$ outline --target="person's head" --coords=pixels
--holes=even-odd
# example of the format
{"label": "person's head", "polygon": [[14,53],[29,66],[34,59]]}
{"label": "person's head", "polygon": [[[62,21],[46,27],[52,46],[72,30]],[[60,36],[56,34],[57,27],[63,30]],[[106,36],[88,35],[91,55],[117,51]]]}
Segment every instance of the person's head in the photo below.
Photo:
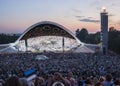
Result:
{"label": "person's head", "polygon": [[45,80],[41,77],[36,77],[35,82],[35,83],[42,84],[44,81]]}
{"label": "person's head", "polygon": [[89,77],[85,82],[86,86],[91,86],[92,85],[92,81]]}
{"label": "person's head", "polygon": [[4,80],[0,79],[0,86],[4,86],[5,82]]}
{"label": "person's head", "polygon": [[52,73],[50,76],[50,73],[47,77],[52,79],[53,77]]}
{"label": "person's head", "polygon": [[20,81],[18,77],[14,76],[11,77],[6,81],[5,86],[22,86]]}
{"label": "person's head", "polygon": [[98,78],[96,77],[94,77],[93,80],[94,84],[95,83],[99,82]]}
{"label": "person's head", "polygon": [[112,79],[112,75],[111,74],[107,74],[105,78],[106,78],[106,81],[110,82]]}
{"label": "person's head", "polygon": [[105,81],[105,77],[100,77],[99,81],[101,82]]}
{"label": "person's head", "polygon": [[94,85],[96,86],[103,86],[103,84],[99,82]]}
{"label": "person's head", "polygon": [[24,86],[28,86],[27,80],[25,78],[21,78],[20,81],[21,81],[21,85]]}
{"label": "person's head", "polygon": [[120,78],[119,78],[114,81],[115,86],[120,86]]}
{"label": "person's head", "polygon": [[71,72],[69,72],[68,75],[68,77],[73,77],[73,73]]}
{"label": "person's head", "polygon": [[57,73],[54,73],[54,79],[57,80],[61,80],[62,76],[59,72],[55,72]]}

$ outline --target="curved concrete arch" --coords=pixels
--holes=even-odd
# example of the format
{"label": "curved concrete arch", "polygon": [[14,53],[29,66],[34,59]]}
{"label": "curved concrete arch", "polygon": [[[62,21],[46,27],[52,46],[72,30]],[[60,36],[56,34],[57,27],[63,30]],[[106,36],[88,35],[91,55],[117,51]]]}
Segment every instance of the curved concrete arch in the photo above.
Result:
{"label": "curved concrete arch", "polygon": [[45,24],[49,24],[59,27],[59,28],[64,30],[72,36],[79,44],[83,45],[83,44],[72,32],[63,26],[57,23],[49,21],[41,21],[43,22],[39,22],[34,24],[25,30],[23,33],[18,39],[15,43],[15,45],[20,41],[25,34],[35,27],[39,25]]}

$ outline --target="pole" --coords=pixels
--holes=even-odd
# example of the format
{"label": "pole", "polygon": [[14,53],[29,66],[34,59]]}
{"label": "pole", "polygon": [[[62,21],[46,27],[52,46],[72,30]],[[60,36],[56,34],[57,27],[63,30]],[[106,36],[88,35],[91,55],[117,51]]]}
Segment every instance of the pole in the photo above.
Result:
{"label": "pole", "polygon": [[64,35],[62,38],[62,42],[63,54],[64,52]]}

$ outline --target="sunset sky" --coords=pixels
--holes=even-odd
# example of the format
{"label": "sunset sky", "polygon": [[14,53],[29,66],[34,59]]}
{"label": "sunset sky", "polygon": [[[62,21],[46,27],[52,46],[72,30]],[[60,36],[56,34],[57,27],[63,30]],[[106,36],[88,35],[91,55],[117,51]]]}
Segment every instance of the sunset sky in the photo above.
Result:
{"label": "sunset sky", "polygon": [[120,0],[0,0],[0,33],[21,33],[25,30],[30,26],[38,22],[43,21],[52,21],[62,25],[67,28],[73,32],[78,28],[80,29],[84,27],[85,29],[86,27],[89,32],[93,32],[100,31],[100,15],[101,9],[103,6],[106,7],[107,10],[109,14],[109,27],[113,25],[116,29],[120,30]]}

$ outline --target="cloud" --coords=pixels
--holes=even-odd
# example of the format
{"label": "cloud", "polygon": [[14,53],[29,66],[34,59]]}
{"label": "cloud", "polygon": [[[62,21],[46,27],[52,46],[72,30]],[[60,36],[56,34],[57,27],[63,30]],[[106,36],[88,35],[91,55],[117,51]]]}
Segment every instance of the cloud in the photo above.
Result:
{"label": "cloud", "polygon": [[100,20],[96,20],[92,17],[79,16],[75,16],[79,21],[84,22],[91,22],[96,23],[100,22]]}
{"label": "cloud", "polygon": [[82,18],[86,16],[84,16],[74,16],[77,18]]}
{"label": "cloud", "polygon": [[89,5],[92,6],[96,6],[100,5],[100,1],[97,1],[97,0],[93,2]]}
{"label": "cloud", "polygon": [[120,19],[117,23],[117,25],[119,25],[120,27]]}
{"label": "cloud", "polygon": [[73,11],[77,13],[81,13],[81,11],[77,9],[72,8],[72,12]]}
{"label": "cloud", "polygon": [[100,12],[102,9],[102,7],[100,6],[96,6],[95,9]]}
{"label": "cloud", "polygon": [[109,25],[114,26],[120,26],[120,20],[119,20],[116,22],[109,23]]}
{"label": "cloud", "polygon": [[111,6],[115,6],[117,4],[113,3],[112,2]]}
{"label": "cloud", "polygon": [[114,16],[116,15],[111,14],[107,15],[110,17]]}
{"label": "cloud", "polygon": [[[74,16],[79,19],[86,18],[86,17],[84,16]],[[87,18],[91,19],[94,17],[88,17]]]}
{"label": "cloud", "polygon": [[85,22],[89,22],[96,23],[100,22],[100,20],[96,20],[88,18],[83,18],[85,19],[81,19],[78,21]]}
{"label": "cloud", "polygon": [[120,19],[118,22],[119,26],[120,24]]}
{"label": "cloud", "polygon": [[90,19],[94,17],[88,17]]}

